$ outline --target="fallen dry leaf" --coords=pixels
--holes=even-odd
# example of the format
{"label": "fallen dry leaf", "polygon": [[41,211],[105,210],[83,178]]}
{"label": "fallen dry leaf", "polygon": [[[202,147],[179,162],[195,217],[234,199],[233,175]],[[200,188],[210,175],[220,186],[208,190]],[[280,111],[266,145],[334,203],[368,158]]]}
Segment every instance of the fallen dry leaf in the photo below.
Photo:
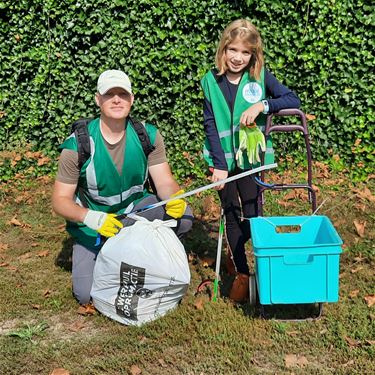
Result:
{"label": "fallen dry leaf", "polygon": [[211,266],[215,263],[215,259],[213,258],[207,257],[203,257],[205,258],[201,258],[202,266],[206,268]]}
{"label": "fallen dry leaf", "polygon": [[28,252],[26,253],[21,255],[17,257],[17,259],[22,260],[27,259],[31,257],[32,257],[33,253],[32,252]]}
{"label": "fallen dry leaf", "polygon": [[0,267],[6,267],[10,264],[6,262],[2,262],[1,264],[0,262]]}
{"label": "fallen dry leaf", "polygon": [[208,196],[203,199],[202,206],[203,216],[206,217],[206,220],[214,221],[219,219],[220,215],[220,206],[217,204],[212,196]]}
{"label": "fallen dry leaf", "polygon": [[51,375],[70,375],[70,372],[62,368],[57,368],[53,370],[50,374]]}
{"label": "fallen dry leaf", "polygon": [[287,201],[277,200],[278,204],[285,208],[287,208],[296,207],[296,203],[292,201]]}
{"label": "fallen dry leaf", "polygon": [[38,304],[33,304],[31,305],[33,309],[39,310],[40,309],[40,305]]}
{"label": "fallen dry leaf", "polygon": [[372,307],[375,303],[375,295],[367,295],[369,296],[365,296],[364,298],[366,302],[368,307]]}
{"label": "fallen dry leaf", "polygon": [[162,358],[158,359],[159,364],[163,367],[167,367],[167,366],[166,362],[162,359],[160,359]]}
{"label": "fallen dry leaf", "polygon": [[343,364],[343,368],[344,367],[350,366],[354,364],[354,360],[349,360],[347,363]]}
{"label": "fallen dry leaf", "polygon": [[9,224],[11,224],[15,226],[21,226],[22,228],[22,224],[18,219],[17,221],[16,217],[13,217],[9,222]]}
{"label": "fallen dry leaf", "polygon": [[315,174],[317,178],[329,178],[330,176],[329,169],[328,165],[321,162],[315,162],[314,165],[315,166],[317,170]]}
{"label": "fallen dry leaf", "polygon": [[130,374],[133,375],[139,375],[143,372],[142,371],[137,365],[132,365],[130,368]]}
{"label": "fallen dry leaf", "polygon": [[357,289],[358,290],[354,290],[349,293],[349,297],[354,298],[358,296],[359,290]]}
{"label": "fallen dry leaf", "polygon": [[361,255],[353,258],[357,264],[358,263],[359,263],[367,259],[366,257],[362,257]]}
{"label": "fallen dry leaf", "polygon": [[51,181],[51,177],[49,176],[41,176],[37,178],[37,181],[39,181],[46,185]]}
{"label": "fallen dry leaf", "polygon": [[148,339],[147,338],[146,336],[141,336],[139,339],[139,343],[142,344],[146,343]]}
{"label": "fallen dry leaf", "polygon": [[294,336],[299,334],[299,331],[290,331],[285,333],[289,334],[287,335]]}
{"label": "fallen dry leaf", "polygon": [[50,296],[51,292],[49,289],[45,289],[43,292],[43,296],[46,298],[48,298]]}
{"label": "fallen dry leaf", "polygon": [[194,162],[191,160],[191,156],[188,152],[184,151],[182,154],[187,161],[188,161],[191,166],[194,166]]}
{"label": "fallen dry leaf", "polygon": [[18,268],[14,266],[8,265],[7,264],[6,269],[7,269],[14,272],[19,270],[18,269]]}
{"label": "fallen dry leaf", "polygon": [[94,315],[96,311],[93,305],[91,303],[89,304],[82,305],[77,309],[78,314],[83,315]]}
{"label": "fallen dry leaf", "polygon": [[297,198],[298,196],[299,198],[299,192],[296,191],[298,190],[292,190],[288,192],[283,198],[283,200],[287,201],[288,200],[293,200]]}
{"label": "fallen dry leaf", "polygon": [[321,192],[320,191],[320,188],[316,185],[312,184],[312,189],[317,193]]}
{"label": "fallen dry leaf", "polygon": [[29,159],[37,159],[41,157],[42,155],[41,151],[31,152],[33,151],[27,151],[25,154],[25,156]]}
{"label": "fallen dry leaf", "polygon": [[189,253],[188,256],[188,262],[191,263],[196,261],[197,255],[193,253]]}
{"label": "fallen dry leaf", "polygon": [[362,212],[366,212],[367,208],[366,204],[362,203],[357,203],[353,206],[357,209]]}
{"label": "fallen dry leaf", "polygon": [[361,221],[354,220],[353,223],[355,227],[357,234],[362,238],[364,237],[365,231],[366,221],[361,222]]}
{"label": "fallen dry leaf", "polygon": [[20,222],[16,217],[15,215],[8,223],[10,225],[19,226],[23,228],[31,228],[31,225],[29,224]]}
{"label": "fallen dry leaf", "polygon": [[0,251],[7,250],[8,248],[8,244],[6,244],[0,243]]}
{"label": "fallen dry leaf", "polygon": [[37,256],[40,257],[47,257],[49,254],[49,250],[43,250],[45,251],[41,251],[37,253]]}
{"label": "fallen dry leaf", "polygon": [[343,219],[337,219],[333,221],[333,225],[337,228],[339,228],[345,224],[347,223],[347,221]]}
{"label": "fallen dry leaf", "polygon": [[361,142],[362,140],[358,138],[355,140],[354,146],[358,146]]}
{"label": "fallen dry leaf", "polygon": [[15,203],[19,204],[19,203],[23,202],[25,203],[31,199],[30,195],[27,193],[25,193],[15,198]]}
{"label": "fallen dry leaf", "polygon": [[197,310],[203,310],[204,306],[204,300],[201,298],[199,298],[195,301],[194,306]]}
{"label": "fallen dry leaf", "polygon": [[303,367],[309,363],[306,357],[304,356],[297,355],[293,354],[288,354],[284,356],[285,365],[287,368],[294,367]]}
{"label": "fallen dry leaf", "polygon": [[312,114],[307,114],[305,115],[307,120],[310,121],[317,119],[316,118],[316,116]]}
{"label": "fallen dry leaf", "polygon": [[37,162],[38,166],[41,166],[49,163],[50,162],[50,158],[46,157],[43,157],[37,160],[39,161]]}
{"label": "fallen dry leaf", "polygon": [[85,323],[82,321],[76,320],[78,321],[76,321],[69,326],[68,328],[70,331],[77,332],[81,330],[86,327]]}
{"label": "fallen dry leaf", "polygon": [[352,190],[356,193],[356,196],[361,199],[367,200],[371,202],[375,202],[375,197],[367,187],[366,186],[363,190],[355,189]]}
{"label": "fallen dry leaf", "polygon": [[351,273],[356,273],[362,270],[364,268],[361,266],[358,267],[353,269],[351,269]]}
{"label": "fallen dry leaf", "polygon": [[356,340],[351,338],[347,336],[344,337],[344,338],[346,342],[347,342],[350,347],[357,347],[362,343],[358,340]]}

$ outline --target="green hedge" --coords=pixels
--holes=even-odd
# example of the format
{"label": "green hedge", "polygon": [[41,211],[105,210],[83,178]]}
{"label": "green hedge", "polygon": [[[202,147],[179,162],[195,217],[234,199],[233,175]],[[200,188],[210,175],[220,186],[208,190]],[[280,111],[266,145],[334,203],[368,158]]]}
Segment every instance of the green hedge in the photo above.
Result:
{"label": "green hedge", "polygon": [[[374,62],[372,47],[374,16],[370,1],[257,1],[234,1],[214,0],[195,2],[176,0],[165,2],[154,0],[98,0],[94,2],[86,0],[20,0],[16,2],[0,2],[0,149],[1,153],[0,178],[6,180],[29,165],[33,173],[43,173],[54,170],[57,146],[69,132],[70,125],[74,119],[98,113],[93,101],[97,77],[101,71],[111,68],[123,69],[130,75],[135,91],[134,116],[156,123],[164,136],[172,168],[178,178],[201,177],[206,169],[200,155],[203,141],[202,114],[202,96],[199,86],[200,77],[213,65],[215,49],[220,34],[226,24],[239,17],[247,17],[257,25],[264,39],[267,66],[284,83],[296,91],[301,98],[304,112],[317,116],[314,121],[309,122],[314,158],[320,160],[334,160],[337,165],[338,154],[342,164],[351,166],[354,177],[360,178],[368,174],[374,161],[373,101],[374,95],[374,77],[370,72]],[[23,155],[20,161],[10,161],[8,151],[22,152],[26,146],[32,151],[41,151],[54,162],[38,166],[35,158],[28,159]],[[279,155],[284,157],[288,149],[298,160],[301,148],[295,137],[278,137]]]}

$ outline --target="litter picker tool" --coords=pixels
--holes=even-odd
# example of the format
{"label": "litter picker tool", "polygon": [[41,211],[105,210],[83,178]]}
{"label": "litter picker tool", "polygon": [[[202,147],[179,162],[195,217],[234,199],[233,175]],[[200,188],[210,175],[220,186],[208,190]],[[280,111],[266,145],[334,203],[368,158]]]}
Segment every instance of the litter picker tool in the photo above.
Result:
{"label": "litter picker tool", "polygon": [[211,299],[215,302],[216,300],[217,302],[218,296],[219,276],[220,270],[221,257],[222,243],[224,231],[224,211],[222,207],[221,210],[219,228],[219,233],[217,249],[216,262],[215,273],[214,290],[213,295],[213,299]]}
{"label": "litter picker tool", "polygon": [[117,216],[119,220],[123,219],[137,213],[149,211],[150,210],[164,205],[171,201],[178,199],[182,199],[204,191],[211,189],[215,187],[244,177],[250,175],[263,171],[277,167],[276,163],[272,164],[266,165],[260,167],[245,171],[239,174],[218,181],[210,184],[208,184],[193,190],[165,200],[156,203],[135,211],[129,213],[125,213]]}
{"label": "litter picker tool", "polygon": [[[277,163],[273,163],[248,170],[233,176],[218,181],[210,184],[208,184],[193,190],[165,200],[156,203],[128,213],[119,214],[116,218],[119,220],[125,219],[127,217],[131,218],[132,215],[151,210],[164,205],[171,201],[178,199],[182,199],[193,195],[213,188],[220,185],[251,175],[270,169],[277,167]],[[101,237],[99,233],[95,245],[96,246],[100,245],[101,241]]]}

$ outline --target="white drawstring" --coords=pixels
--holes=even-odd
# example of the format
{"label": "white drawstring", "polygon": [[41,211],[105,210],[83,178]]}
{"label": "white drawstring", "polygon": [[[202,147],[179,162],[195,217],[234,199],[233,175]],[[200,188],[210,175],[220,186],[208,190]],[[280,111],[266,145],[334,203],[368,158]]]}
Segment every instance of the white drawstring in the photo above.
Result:
{"label": "white drawstring", "polygon": [[[319,210],[326,202],[329,198],[326,198],[316,209],[312,214],[313,215],[308,216],[308,217],[303,223],[299,224],[297,224],[301,227],[309,221],[312,217],[316,215],[316,214]],[[269,220],[265,217],[261,216],[257,217],[260,218],[264,220],[270,224],[276,229],[278,227],[273,222]],[[243,220],[249,220],[252,218],[248,218],[241,216],[240,218]]]}

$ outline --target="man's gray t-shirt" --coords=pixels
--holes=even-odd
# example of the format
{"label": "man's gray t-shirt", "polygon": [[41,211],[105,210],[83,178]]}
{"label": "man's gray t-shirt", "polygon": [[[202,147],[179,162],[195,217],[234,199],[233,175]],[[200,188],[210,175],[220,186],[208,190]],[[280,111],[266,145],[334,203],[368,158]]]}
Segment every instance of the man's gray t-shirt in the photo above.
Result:
{"label": "man's gray t-shirt", "polygon": [[[63,149],[60,156],[56,180],[63,183],[70,184],[77,184],[80,171],[78,165],[78,154],[76,151],[68,149]],[[114,144],[110,144],[103,138],[105,144],[113,160],[120,175],[121,175],[124,158],[124,154],[126,141],[126,131],[120,141]],[[157,131],[154,144],[155,148],[148,156],[148,167],[163,163],[168,161],[166,155],[164,143],[163,139],[159,131]]]}

